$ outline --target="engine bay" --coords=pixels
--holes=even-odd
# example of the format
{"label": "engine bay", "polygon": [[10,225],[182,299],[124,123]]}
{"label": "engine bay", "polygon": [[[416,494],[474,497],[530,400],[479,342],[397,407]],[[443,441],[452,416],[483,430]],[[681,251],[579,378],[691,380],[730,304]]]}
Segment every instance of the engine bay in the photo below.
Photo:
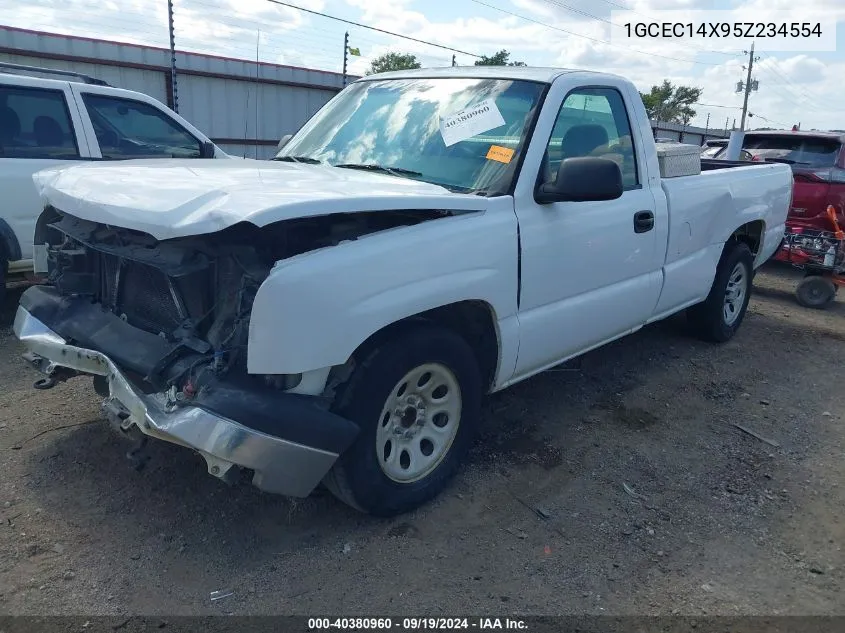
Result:
{"label": "engine bay", "polygon": [[[160,241],[145,233],[86,221],[53,209],[46,210],[59,217],[49,224],[48,281],[63,297],[83,298],[104,312],[145,333],[154,335],[176,348],[158,372],[141,377],[146,386],[157,389],[190,385],[193,390],[203,374],[246,376],[246,354],[251,309],[256,293],[276,262],[307,252],[336,246],[378,232],[411,225],[451,214],[441,211],[404,211],[330,215],[285,221],[263,227],[242,223],[215,233]],[[263,382],[276,388],[290,388],[294,379],[266,375]]]}

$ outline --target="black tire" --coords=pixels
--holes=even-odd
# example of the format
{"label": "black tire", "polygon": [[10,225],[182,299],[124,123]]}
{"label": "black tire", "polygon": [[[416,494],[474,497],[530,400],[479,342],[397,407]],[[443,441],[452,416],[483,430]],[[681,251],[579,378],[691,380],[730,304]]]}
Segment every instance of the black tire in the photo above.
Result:
{"label": "black tire", "polygon": [[6,287],[8,266],[8,262],[3,256],[2,250],[0,252],[0,307],[2,307],[4,303],[6,295]]}
{"label": "black tire", "polygon": [[[743,242],[729,241],[724,248],[709,295],[705,301],[690,308],[687,312],[688,319],[694,334],[701,339],[711,342],[722,343],[731,339],[739,328],[744,318],[751,295],[753,275],[753,256],[748,246]],[[726,294],[731,276],[740,264],[745,270],[746,288],[744,298],[733,321],[729,323],[725,317],[724,311]]]}
{"label": "black tire", "polygon": [[806,308],[820,309],[826,307],[832,302],[835,297],[837,289],[836,285],[827,277],[816,275],[812,275],[804,278],[799,284],[796,289],[796,298],[799,304]]}
{"label": "black tire", "polygon": [[[341,456],[325,479],[326,487],[342,501],[363,512],[384,517],[405,513],[429,501],[443,489],[455,474],[474,441],[481,413],[482,377],[473,351],[464,339],[451,331],[433,326],[422,325],[402,331],[369,352],[361,361],[346,384],[339,391],[334,410],[359,425],[360,433],[355,443]],[[414,369],[430,363],[440,364],[450,371],[458,386],[461,404],[460,416],[455,434],[440,460],[430,473],[411,483],[401,483],[387,476],[380,463],[377,435],[382,412],[400,381]],[[402,446],[395,450],[405,453]]]}

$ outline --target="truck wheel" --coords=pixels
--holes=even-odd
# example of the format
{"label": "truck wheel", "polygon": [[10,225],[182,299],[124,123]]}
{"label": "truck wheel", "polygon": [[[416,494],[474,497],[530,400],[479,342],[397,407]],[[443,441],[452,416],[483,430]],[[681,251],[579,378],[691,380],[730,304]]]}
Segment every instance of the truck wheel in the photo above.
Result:
{"label": "truck wheel", "polygon": [[6,287],[8,266],[8,262],[2,256],[2,252],[0,252],[0,307],[2,307],[5,299],[6,291]]}
{"label": "truck wheel", "polygon": [[748,246],[741,242],[728,242],[721,257],[710,293],[705,301],[689,309],[687,313],[691,325],[695,334],[704,340],[721,343],[731,339],[743,321],[751,294],[753,271],[753,256]]}
{"label": "truck wheel", "polygon": [[359,425],[360,433],[356,442],[338,460],[324,483],[339,499],[361,511],[380,516],[392,516],[412,510],[437,495],[454,475],[472,444],[480,417],[482,390],[481,374],[472,350],[463,338],[450,331],[432,326],[419,326],[382,344],[366,356],[338,395],[335,411]]}
{"label": "truck wheel", "polygon": [[804,277],[797,287],[796,292],[796,297],[799,304],[808,308],[821,308],[825,307],[834,299],[837,289],[836,285],[826,277],[815,275]]}

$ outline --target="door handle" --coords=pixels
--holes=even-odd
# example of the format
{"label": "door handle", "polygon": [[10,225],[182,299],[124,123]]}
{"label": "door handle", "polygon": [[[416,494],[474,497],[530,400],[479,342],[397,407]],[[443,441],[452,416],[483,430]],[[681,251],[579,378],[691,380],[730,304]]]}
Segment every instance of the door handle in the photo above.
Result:
{"label": "door handle", "polygon": [[650,231],[654,228],[654,215],[652,211],[646,211],[640,211],[634,214],[634,227],[635,233],[642,233]]}

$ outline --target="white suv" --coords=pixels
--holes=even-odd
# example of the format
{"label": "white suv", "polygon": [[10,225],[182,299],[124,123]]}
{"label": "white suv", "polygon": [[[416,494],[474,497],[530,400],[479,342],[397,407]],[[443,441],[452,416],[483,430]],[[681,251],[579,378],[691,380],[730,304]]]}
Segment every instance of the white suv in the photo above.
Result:
{"label": "white suv", "polygon": [[[0,63],[0,220],[0,302],[4,294],[8,273],[25,273],[33,271],[33,245],[36,232],[36,221],[43,208],[31,175],[43,169],[81,161],[150,158],[231,158],[209,140],[205,135],[160,102],[142,93],[115,88],[87,76],[65,71]],[[32,74],[67,76],[68,80],[44,79]]]}

